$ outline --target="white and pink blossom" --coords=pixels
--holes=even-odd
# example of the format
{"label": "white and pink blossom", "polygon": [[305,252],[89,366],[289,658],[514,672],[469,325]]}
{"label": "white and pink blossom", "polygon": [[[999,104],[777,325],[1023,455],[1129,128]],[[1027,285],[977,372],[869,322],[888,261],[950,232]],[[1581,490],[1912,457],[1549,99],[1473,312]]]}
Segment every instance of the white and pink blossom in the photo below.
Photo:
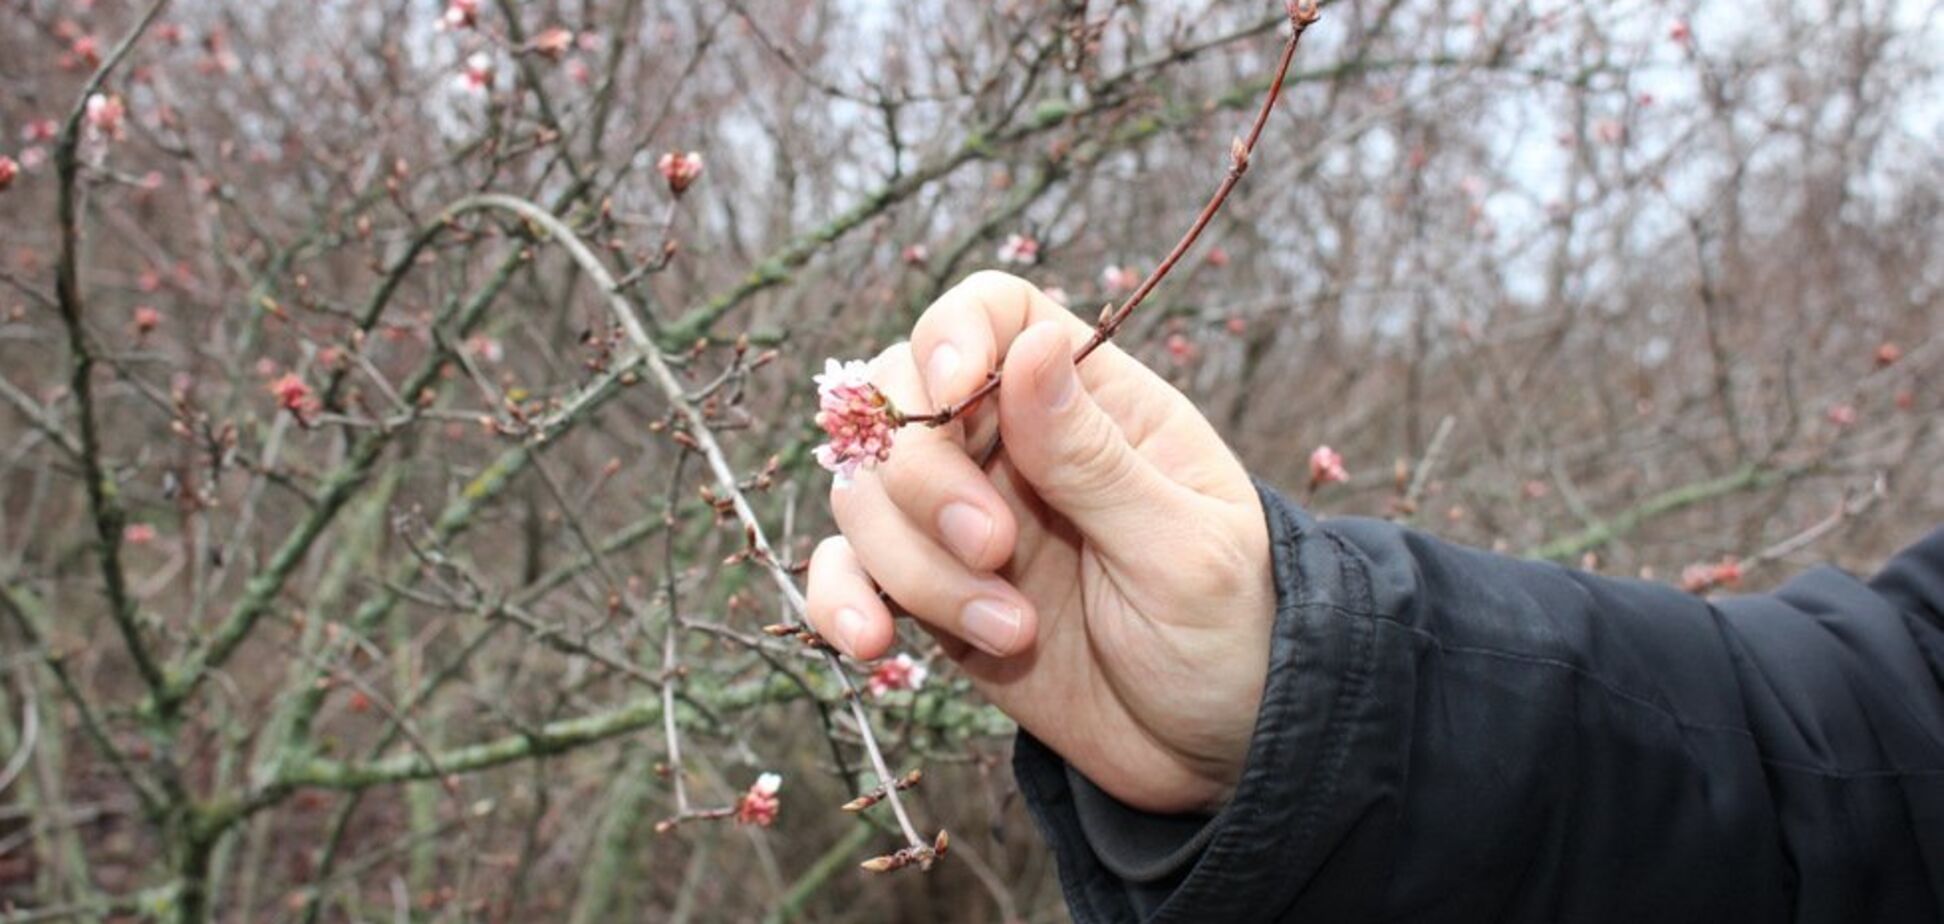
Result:
{"label": "white and pink blossom", "polygon": [[657,169],[667,183],[672,193],[678,196],[697,180],[704,170],[703,159],[697,151],[664,153],[657,162]]}
{"label": "white and pink blossom", "polygon": [[780,801],[777,796],[781,783],[781,776],[773,772],[764,772],[758,778],[740,798],[736,807],[735,818],[738,823],[768,827],[773,823],[780,809]]}
{"label": "white and pink blossom", "polygon": [[491,56],[483,52],[477,52],[467,58],[460,73],[455,79],[456,85],[463,91],[482,94],[490,90],[493,81],[494,63]]}
{"label": "white and pink blossom", "polygon": [[872,697],[880,697],[894,691],[919,689],[928,677],[928,667],[907,653],[901,653],[893,658],[887,659],[877,665],[865,683]]}
{"label": "white and pink blossom", "polygon": [[862,361],[841,362],[828,358],[824,373],[812,377],[818,387],[819,408],[814,420],[828,435],[829,441],[815,449],[814,455],[820,465],[836,474],[839,483],[848,483],[858,470],[888,459],[896,429],[903,422],[900,414],[887,397],[871,382],[869,365]]}
{"label": "white and pink blossom", "polygon": [[477,26],[479,0],[450,0],[439,23],[440,29],[468,29]]}
{"label": "white and pink blossom", "polygon": [[124,137],[126,109],[120,95],[96,93],[88,98],[85,108],[85,116],[88,126],[97,136],[107,140],[120,140]]}

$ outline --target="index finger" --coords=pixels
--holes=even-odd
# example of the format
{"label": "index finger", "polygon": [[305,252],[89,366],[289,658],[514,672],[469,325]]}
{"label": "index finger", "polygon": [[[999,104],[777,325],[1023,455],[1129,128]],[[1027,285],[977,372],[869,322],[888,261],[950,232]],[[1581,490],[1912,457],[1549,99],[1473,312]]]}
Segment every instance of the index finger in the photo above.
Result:
{"label": "index finger", "polygon": [[913,353],[934,406],[942,408],[975,392],[999,366],[999,360],[1014,339],[1029,326],[1040,321],[1056,320],[1076,328],[1076,341],[1092,328],[1028,281],[1005,273],[987,270],[969,275],[929,306],[914,327],[911,338]]}

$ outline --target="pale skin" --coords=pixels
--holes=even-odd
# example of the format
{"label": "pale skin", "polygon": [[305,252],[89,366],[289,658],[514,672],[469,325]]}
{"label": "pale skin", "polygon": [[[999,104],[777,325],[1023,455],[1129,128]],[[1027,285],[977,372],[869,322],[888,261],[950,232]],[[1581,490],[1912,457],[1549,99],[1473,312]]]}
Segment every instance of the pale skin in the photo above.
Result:
{"label": "pale skin", "polygon": [[[1136,808],[1158,812],[1209,811],[1226,801],[1241,773],[1264,683],[1275,601],[1265,520],[1257,494],[1242,466],[1191,401],[1110,342],[1076,367],[1071,358],[1092,327],[1022,279],[990,271],[970,276],[927,309],[910,336],[872,361],[873,382],[906,413],[927,413],[974,392],[992,368],[1004,370],[999,391],[951,425],[901,429],[890,459],[831,491],[830,504],[840,531],[817,546],[809,571],[808,616],[816,630],[852,657],[871,660],[891,652],[894,614],[877,590],[933,634],[985,696],[1111,795]],[[997,432],[1004,451],[984,470],[976,460]]]}

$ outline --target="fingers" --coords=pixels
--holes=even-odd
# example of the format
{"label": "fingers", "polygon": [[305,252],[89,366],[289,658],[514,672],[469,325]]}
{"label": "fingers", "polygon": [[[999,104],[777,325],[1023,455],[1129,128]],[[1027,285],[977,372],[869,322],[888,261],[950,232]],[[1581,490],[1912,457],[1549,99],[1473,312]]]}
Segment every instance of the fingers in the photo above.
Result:
{"label": "fingers", "polygon": [[1184,514],[1197,508],[1191,491],[1167,477],[1132,447],[1122,425],[1101,409],[1072,362],[1074,347],[1065,325],[1055,322],[1034,323],[1013,340],[1005,357],[998,409],[1001,434],[1013,463],[1042,499],[1059,511],[1109,555],[1130,561],[1143,560],[1159,529],[1179,528]]}
{"label": "fingers", "polygon": [[831,536],[819,543],[810,559],[807,617],[819,634],[851,657],[867,659],[881,656],[891,645],[895,634],[891,612],[879,598],[875,587],[847,539],[841,536]]}
{"label": "fingers", "polygon": [[983,384],[989,371],[998,368],[999,360],[1015,337],[1033,323],[1058,320],[1076,331],[1085,331],[1087,325],[1026,280],[997,271],[982,271],[969,276],[930,305],[912,330],[912,347],[931,399],[939,408],[970,394]]}
{"label": "fingers", "polygon": [[[922,426],[901,430],[889,459],[830,492],[831,507],[845,539],[820,547],[811,567],[810,617],[820,633],[856,658],[880,657],[893,641],[889,612],[876,597],[872,577],[897,604],[928,626],[999,656],[1014,654],[1032,645],[1035,626],[1031,605],[1009,583],[988,573],[1009,558],[1018,531],[1013,513],[988,478],[949,435]],[[898,407],[920,414],[930,406],[908,344],[887,349],[872,364],[872,380]]]}
{"label": "fingers", "polygon": [[[832,507],[836,519],[858,561],[896,603],[919,620],[958,637],[995,656],[1013,655],[1031,646],[1037,628],[1034,608],[1013,586],[997,576],[973,572],[907,518],[876,483],[876,477],[867,471],[847,486],[832,490]],[[852,653],[862,658],[882,654],[882,647],[861,646]],[[829,607],[832,613],[841,612],[848,601]],[[822,588],[812,588],[822,600]]]}
{"label": "fingers", "polygon": [[[951,434],[919,425],[902,429],[890,458],[876,468],[876,480],[895,506],[972,570],[994,571],[1012,555],[1018,530],[1013,512],[988,477]],[[886,350],[875,362],[872,373],[878,385],[898,406],[912,410],[930,410],[909,346],[899,345]]]}

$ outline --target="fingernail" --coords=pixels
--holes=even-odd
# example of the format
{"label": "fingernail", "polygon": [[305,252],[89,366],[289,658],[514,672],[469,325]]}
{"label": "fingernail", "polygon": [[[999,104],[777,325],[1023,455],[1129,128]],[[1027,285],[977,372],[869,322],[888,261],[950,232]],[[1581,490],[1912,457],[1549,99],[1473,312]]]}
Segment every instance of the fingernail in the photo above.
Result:
{"label": "fingernail", "polygon": [[939,513],[939,529],[948,546],[964,561],[969,564],[976,560],[988,545],[994,526],[993,519],[981,509],[967,502],[953,502],[946,505]]}
{"label": "fingernail", "polygon": [[1021,622],[1021,614],[1017,607],[996,599],[978,599],[966,605],[962,615],[962,628],[969,641],[992,655],[1002,655],[1011,649],[1018,635]]}
{"label": "fingernail", "polygon": [[1051,411],[1062,411],[1071,403],[1078,386],[1078,378],[1073,364],[1063,359],[1052,362],[1051,367],[1042,373],[1037,384],[1038,396]]}
{"label": "fingernail", "polygon": [[840,610],[836,616],[835,625],[838,644],[844,649],[846,654],[856,658],[859,644],[866,628],[866,617],[858,610],[846,607]]}
{"label": "fingernail", "polygon": [[949,383],[961,364],[961,357],[957,348],[948,341],[939,344],[934,348],[927,362],[926,370],[928,387],[935,399],[941,397],[941,390]]}

